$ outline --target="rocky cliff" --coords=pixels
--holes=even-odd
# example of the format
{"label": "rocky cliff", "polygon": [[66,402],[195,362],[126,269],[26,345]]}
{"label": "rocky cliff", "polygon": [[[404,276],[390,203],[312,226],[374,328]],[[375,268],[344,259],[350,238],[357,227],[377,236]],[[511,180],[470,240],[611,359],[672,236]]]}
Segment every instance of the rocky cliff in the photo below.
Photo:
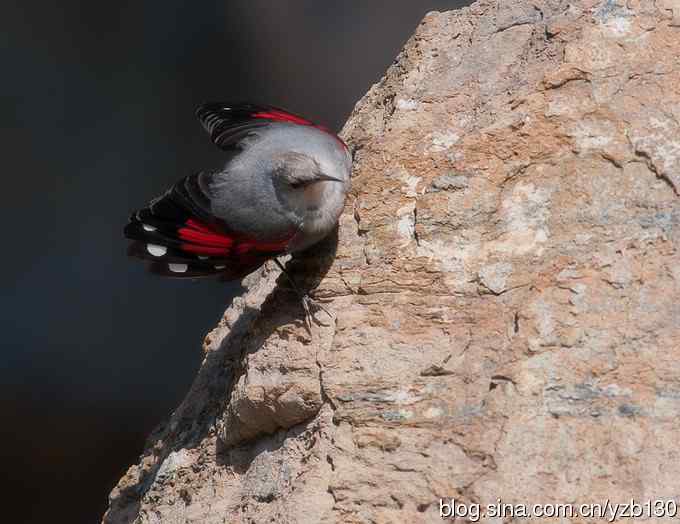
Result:
{"label": "rocky cliff", "polygon": [[152,434],[139,464],[132,466],[113,492],[104,523],[439,523],[439,500],[455,498],[462,503],[598,503],[680,497],[680,299],[680,2],[669,0],[480,0],[467,9],[428,15],[382,80],[358,103],[343,132],[355,155],[353,188],[336,236],[288,265],[335,315],[306,333],[299,301],[273,266],[248,278],[246,295],[237,299],[205,341],[205,361],[191,390],[166,425]]}

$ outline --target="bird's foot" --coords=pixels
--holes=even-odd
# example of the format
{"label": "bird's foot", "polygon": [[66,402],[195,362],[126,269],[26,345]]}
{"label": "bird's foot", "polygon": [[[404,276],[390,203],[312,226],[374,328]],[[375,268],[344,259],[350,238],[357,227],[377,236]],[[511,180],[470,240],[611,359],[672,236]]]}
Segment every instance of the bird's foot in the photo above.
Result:
{"label": "bird's foot", "polygon": [[[327,327],[328,325],[321,322],[314,316],[314,310],[320,310],[324,312],[332,319],[333,317],[332,313],[321,304],[324,299],[317,299],[311,296],[310,292],[303,292],[298,286],[292,276],[278,259],[274,258],[276,264],[286,276],[290,283],[294,292],[300,297],[305,314],[305,325],[311,337],[311,331],[312,321],[313,321],[322,326]],[[329,300],[324,301],[329,302]]]}
{"label": "bird's foot", "polygon": [[314,310],[320,310],[324,312],[332,319],[333,317],[332,313],[327,308],[323,306],[319,300],[313,298],[308,294],[306,293],[301,296],[302,305],[305,312],[305,324],[308,330],[311,334],[311,326],[313,321],[322,326],[327,327],[329,324],[325,324],[318,320],[314,314]]}

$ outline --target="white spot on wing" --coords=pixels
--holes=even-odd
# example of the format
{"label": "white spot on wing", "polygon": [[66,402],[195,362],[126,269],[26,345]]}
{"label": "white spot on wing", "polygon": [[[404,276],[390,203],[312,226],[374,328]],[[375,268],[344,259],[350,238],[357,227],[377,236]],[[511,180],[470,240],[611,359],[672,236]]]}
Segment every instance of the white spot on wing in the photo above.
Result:
{"label": "white spot on wing", "polygon": [[144,230],[150,232],[156,231],[157,229],[156,227],[143,223],[142,225]]}
{"label": "white spot on wing", "polygon": [[167,252],[167,247],[161,245],[153,244],[147,244],[146,248],[148,252],[152,255],[156,257],[160,257],[166,254]]}
{"label": "white spot on wing", "polygon": [[188,270],[188,266],[187,264],[179,263],[170,263],[169,262],[168,267],[171,272],[178,273],[183,273],[187,271]]}
{"label": "white spot on wing", "polygon": [[209,256],[199,255],[198,254],[198,258],[201,260],[205,260],[209,259]]}
{"label": "white spot on wing", "polygon": [[221,270],[227,267],[226,266],[226,265],[216,265],[213,267],[217,270]]}

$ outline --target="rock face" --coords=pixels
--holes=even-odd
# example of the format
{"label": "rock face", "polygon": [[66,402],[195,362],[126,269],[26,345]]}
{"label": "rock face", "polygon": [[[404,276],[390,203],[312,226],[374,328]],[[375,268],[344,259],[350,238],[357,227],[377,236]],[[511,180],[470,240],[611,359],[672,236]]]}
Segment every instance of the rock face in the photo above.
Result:
{"label": "rock face", "polygon": [[336,314],[307,335],[299,302],[273,267],[251,277],[245,297],[234,302],[205,343],[206,359],[190,393],[165,426],[152,435],[139,464],[132,466],[114,490],[104,523],[439,523],[439,500],[454,498],[463,503],[599,503],[680,496],[678,437],[680,433],[680,46],[680,3],[670,0],[482,0],[460,11],[428,14],[385,77],[359,103],[342,133],[355,150],[354,187],[336,237],[288,265]]}

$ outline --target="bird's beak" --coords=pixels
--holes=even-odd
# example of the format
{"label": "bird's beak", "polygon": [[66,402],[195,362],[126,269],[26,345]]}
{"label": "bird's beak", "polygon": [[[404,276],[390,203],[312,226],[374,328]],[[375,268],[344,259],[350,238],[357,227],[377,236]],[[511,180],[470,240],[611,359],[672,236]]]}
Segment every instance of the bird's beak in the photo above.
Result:
{"label": "bird's beak", "polygon": [[333,181],[342,183],[344,182],[340,179],[327,175],[323,173],[317,173],[316,176],[316,181]]}

